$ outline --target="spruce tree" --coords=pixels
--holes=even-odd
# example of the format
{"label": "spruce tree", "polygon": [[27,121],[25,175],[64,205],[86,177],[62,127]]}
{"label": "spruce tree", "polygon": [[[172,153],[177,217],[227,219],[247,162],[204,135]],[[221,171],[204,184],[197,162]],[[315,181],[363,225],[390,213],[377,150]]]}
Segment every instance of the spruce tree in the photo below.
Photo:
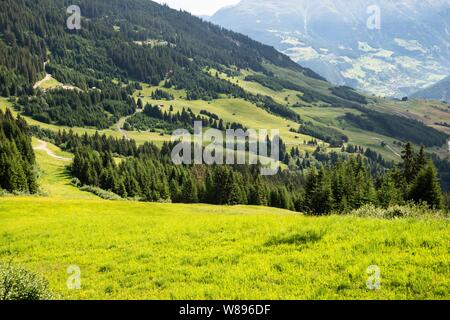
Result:
{"label": "spruce tree", "polygon": [[433,209],[442,209],[444,206],[444,200],[440,184],[438,179],[437,172],[436,168],[431,160],[430,160],[426,166],[421,170],[414,181],[411,186],[410,193],[410,199],[416,202],[416,203],[425,202]]}
{"label": "spruce tree", "polygon": [[416,173],[415,169],[416,169],[415,157],[413,148],[411,143],[409,142],[405,145],[405,149],[402,152],[402,159],[403,161],[401,165],[403,176],[406,182],[410,183],[414,180]]}

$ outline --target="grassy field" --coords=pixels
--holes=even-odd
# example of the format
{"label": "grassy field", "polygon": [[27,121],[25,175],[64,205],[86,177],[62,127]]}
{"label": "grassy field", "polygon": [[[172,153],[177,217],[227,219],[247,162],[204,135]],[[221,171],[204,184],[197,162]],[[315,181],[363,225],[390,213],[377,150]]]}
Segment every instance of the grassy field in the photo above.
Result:
{"label": "grassy field", "polygon": [[38,87],[44,90],[52,89],[60,87],[64,86],[63,85],[63,84],[54,78],[50,76],[51,77],[46,78],[42,80]]}
{"label": "grassy field", "polygon": [[[70,183],[71,179],[67,170],[67,165],[71,163],[58,160],[50,156],[45,151],[39,150],[35,151],[37,163],[39,164],[39,184],[43,194],[54,199],[83,199],[88,200],[99,199],[91,193],[81,191]],[[68,158],[74,157],[70,154],[62,151],[54,145],[47,143],[48,148],[53,151],[55,155]],[[37,140],[33,138],[33,146],[37,146],[38,144]]]}
{"label": "grassy field", "polygon": [[[450,221],[436,218],[387,220],[346,216],[312,217],[273,208],[237,206],[227,207],[200,205],[164,204],[101,200],[70,185],[70,179],[66,171],[67,162],[58,160],[40,149],[36,154],[41,174],[39,182],[46,196],[36,197],[12,197],[0,198],[0,261],[20,264],[48,279],[51,290],[63,299],[450,299],[450,261],[449,257]],[[75,264],[81,271],[81,290],[67,289],[67,269]],[[381,272],[381,289],[369,291],[367,267],[377,265]],[[73,156],[48,143],[48,148],[57,156],[68,158]]]}
{"label": "grassy field", "polygon": [[217,114],[220,118],[229,123],[236,122],[240,123],[249,128],[270,130],[271,129],[279,129],[281,137],[288,146],[301,146],[302,149],[312,149],[307,146],[302,146],[304,140],[311,140],[311,137],[305,135],[293,133],[288,130],[292,128],[298,129],[299,125],[293,121],[287,120],[269,113],[253,104],[241,99],[231,99],[227,98],[219,99],[209,102],[200,100],[190,101],[178,98],[186,94],[182,91],[173,89],[169,90],[162,88],[175,96],[175,100],[171,101],[155,100],[150,98],[151,93],[159,87],[151,87],[142,83],[143,89],[135,93],[135,99],[142,93],[144,95],[143,102],[152,104],[163,105],[167,112],[171,104],[174,108],[174,111],[180,111],[184,108],[190,108],[195,114],[199,114],[202,109]]}
{"label": "grassy field", "polygon": [[[256,207],[219,207],[200,205],[150,204],[93,200],[69,200],[50,198],[7,198],[0,201],[0,260],[11,260],[43,275],[49,280],[52,290],[66,299],[433,299],[450,299],[449,222],[441,220],[383,220],[334,216],[321,218],[304,216],[280,210]],[[81,268],[82,290],[68,290],[66,286],[68,275],[65,270],[73,264]],[[381,290],[368,290],[366,284],[369,277],[365,270],[373,264],[381,269]]]}

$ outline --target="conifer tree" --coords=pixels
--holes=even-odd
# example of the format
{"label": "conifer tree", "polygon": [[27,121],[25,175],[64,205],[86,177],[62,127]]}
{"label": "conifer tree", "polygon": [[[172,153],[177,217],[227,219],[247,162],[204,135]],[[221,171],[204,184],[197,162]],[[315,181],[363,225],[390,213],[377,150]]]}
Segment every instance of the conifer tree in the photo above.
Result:
{"label": "conifer tree", "polygon": [[411,143],[409,141],[405,146],[405,148],[402,153],[402,159],[403,161],[401,165],[403,177],[407,183],[411,183],[414,180],[416,172],[415,169],[415,157],[413,148]]}
{"label": "conifer tree", "polygon": [[442,192],[438,178],[436,168],[431,160],[427,164],[419,173],[413,182],[411,186],[410,195],[410,199],[416,202],[416,203],[425,202],[433,209],[442,209],[444,206],[444,200]]}

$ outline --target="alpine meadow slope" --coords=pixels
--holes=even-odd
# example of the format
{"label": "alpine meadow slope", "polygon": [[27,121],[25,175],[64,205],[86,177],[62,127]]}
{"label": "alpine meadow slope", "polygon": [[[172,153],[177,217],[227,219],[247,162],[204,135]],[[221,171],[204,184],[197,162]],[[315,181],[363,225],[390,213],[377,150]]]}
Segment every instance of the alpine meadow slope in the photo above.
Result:
{"label": "alpine meadow slope", "polygon": [[[383,99],[345,85],[333,83],[274,48],[181,11],[145,0],[1,0],[0,25],[0,300],[9,298],[94,300],[141,299],[197,300],[306,299],[449,299],[450,279],[448,256],[450,191],[449,129],[450,107],[445,101]],[[182,144],[171,135],[180,128],[192,139],[196,122],[202,124],[203,132],[225,133],[229,130],[278,130],[279,136],[264,133],[262,139],[267,146],[278,146],[279,158],[273,150],[263,156],[275,162],[280,169],[272,175],[261,175],[263,164],[175,163],[172,151]],[[237,147],[237,139],[230,146],[213,140],[191,145],[203,152],[213,145],[225,152]],[[250,140],[239,152],[247,157],[252,153]],[[80,8],[80,28],[73,25],[78,13],[74,3]],[[432,60],[440,64],[437,48]],[[430,42],[439,36],[432,32]],[[433,9],[440,1],[432,0]]]}

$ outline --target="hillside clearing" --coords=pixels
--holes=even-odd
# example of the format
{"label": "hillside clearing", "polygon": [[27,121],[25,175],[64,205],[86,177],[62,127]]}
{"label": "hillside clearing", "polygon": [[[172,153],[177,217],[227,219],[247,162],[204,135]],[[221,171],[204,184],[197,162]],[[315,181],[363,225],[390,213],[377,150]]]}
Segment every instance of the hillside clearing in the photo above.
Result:
{"label": "hillside clearing", "polygon": [[45,151],[47,154],[48,155],[53,158],[60,161],[68,162],[72,161],[72,158],[58,156],[50,149],[49,148],[46,142],[41,140],[37,140],[38,144],[33,147],[34,151]]}
{"label": "hillside clearing", "polygon": [[74,156],[69,153],[61,151],[59,148],[49,143],[46,143],[46,148],[36,148],[43,144],[36,139],[33,139],[33,148],[35,149],[36,159],[38,164],[39,176],[38,182],[41,190],[45,195],[54,199],[85,199],[90,200],[99,198],[90,193],[82,191],[70,183],[71,179],[66,167],[71,163],[68,161],[63,161],[60,159],[70,159]]}
{"label": "hillside clearing", "polygon": [[[165,204],[102,200],[71,185],[65,162],[53,157],[44,150],[37,150],[36,155],[41,171],[39,182],[47,197],[33,197],[0,198],[0,261],[13,261],[43,275],[49,280],[51,288],[59,297],[66,299],[446,299],[450,298],[450,261],[448,257],[450,238],[450,225],[448,220],[433,218],[386,220],[345,216],[310,217],[288,211],[266,207]],[[67,290],[67,268],[74,265],[81,267],[81,290]],[[377,265],[381,271],[381,290],[367,290],[367,267]],[[48,143],[47,148],[56,156],[67,158],[71,155]],[[39,145],[39,141],[34,139],[34,146]]]}
{"label": "hillside clearing", "polygon": [[[50,282],[51,289],[66,299],[448,299],[450,290],[450,262],[448,258],[449,224],[447,220],[382,220],[335,216],[318,218],[308,217],[282,210],[259,207],[221,207],[202,205],[183,205],[83,200],[66,200],[51,198],[6,198],[0,200],[0,260],[24,264],[28,268],[44,275]],[[66,270],[72,264],[81,268],[81,290],[68,290],[66,284],[68,277]],[[367,290],[367,267],[377,265],[381,271],[381,290]]]}

